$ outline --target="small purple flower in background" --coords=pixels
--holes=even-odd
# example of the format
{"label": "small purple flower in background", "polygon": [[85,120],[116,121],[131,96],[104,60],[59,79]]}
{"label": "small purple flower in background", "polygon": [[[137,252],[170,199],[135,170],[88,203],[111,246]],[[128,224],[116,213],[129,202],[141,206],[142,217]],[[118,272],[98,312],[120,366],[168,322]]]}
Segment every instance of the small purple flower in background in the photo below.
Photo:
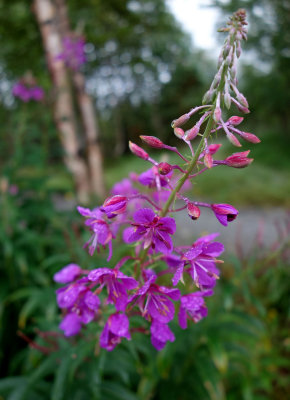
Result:
{"label": "small purple flower in background", "polygon": [[228,222],[232,222],[236,218],[239,213],[237,209],[236,209],[232,206],[228,204],[212,204],[211,207],[214,212],[216,217],[221,224],[227,227],[228,223]]}
{"label": "small purple flower in background", "polygon": [[29,90],[26,86],[19,82],[18,82],[13,86],[12,93],[15,97],[21,98],[20,99],[24,102],[28,102],[30,99],[30,94]]}
{"label": "small purple flower in background", "polygon": [[153,320],[153,321],[150,328],[152,345],[159,351],[163,349],[166,344],[167,341],[173,342],[175,339],[175,337],[173,333],[170,329],[167,324],[161,323],[159,321]]}
{"label": "small purple flower in background", "polygon": [[30,88],[30,97],[36,101],[41,101],[44,97],[44,92],[42,88],[38,86],[33,86],[35,87]]}
{"label": "small purple flower in background", "polygon": [[159,188],[168,186],[168,183],[166,178],[160,174],[159,173],[157,168],[152,167],[148,170],[140,174],[138,180],[142,185],[147,186],[150,188]]}
{"label": "small purple flower in background", "polygon": [[83,38],[75,35],[76,34],[72,34],[63,39],[63,52],[57,56],[57,60],[63,60],[68,67],[75,71],[79,70],[81,66],[86,62],[86,58],[84,50],[85,42]]}
{"label": "small purple flower in background", "polygon": [[71,336],[78,334],[81,329],[82,325],[81,324],[81,319],[77,314],[73,313],[68,313],[63,319],[59,326],[60,329],[64,331],[64,335],[68,337]]}
{"label": "small purple flower in background", "polygon": [[176,228],[176,224],[174,219],[170,217],[164,217],[162,218],[157,215],[150,209],[145,208],[137,211],[134,215],[134,223],[131,224],[135,227],[128,227],[124,232],[124,238],[125,242],[130,243],[138,241],[142,241],[144,249],[151,247],[155,252],[159,251],[163,253],[171,252],[173,247],[172,240],[170,236],[175,233]]}
{"label": "small purple flower in background", "polygon": [[182,329],[187,329],[187,319],[191,319],[196,323],[200,321],[203,318],[207,316],[207,308],[205,304],[204,296],[210,296],[214,293],[211,289],[206,291],[199,291],[182,296],[180,300],[180,308],[179,312],[178,317],[179,324]]}
{"label": "small purple flower in background", "polygon": [[93,282],[100,284],[102,286],[107,285],[108,297],[107,302],[115,305],[117,311],[124,311],[126,307],[128,300],[128,296],[127,291],[134,289],[138,286],[138,282],[133,278],[125,275],[117,269],[101,268],[90,271],[88,279]]}
{"label": "small purple flower in background", "polygon": [[80,267],[76,264],[70,264],[68,265],[56,273],[53,278],[55,282],[60,283],[69,283],[73,281],[77,278],[78,278],[82,271],[81,267]]}
{"label": "small purple flower in background", "polygon": [[128,317],[124,314],[115,313],[109,316],[108,320],[100,336],[100,346],[108,350],[108,351],[112,351],[121,341],[122,337],[126,337],[129,341],[131,338],[129,330],[129,322]]}
{"label": "small purple flower in background", "polygon": [[127,197],[136,195],[138,192],[138,190],[134,188],[130,179],[126,178],[119,182],[118,182],[112,187],[111,191],[112,195],[120,195],[127,196]]}
{"label": "small purple flower in background", "polygon": [[24,102],[27,102],[31,100],[40,101],[44,98],[44,92],[42,88],[38,86],[29,84],[25,84],[24,82],[18,81],[14,86],[12,90],[12,94],[20,99]]}
{"label": "small purple flower in background", "polygon": [[19,187],[15,184],[10,184],[12,185],[9,185],[8,189],[9,193],[13,196],[16,196],[17,195],[19,191]]}
{"label": "small purple flower in background", "polygon": [[178,266],[172,281],[175,286],[180,280],[183,281],[183,274],[185,270],[192,278],[196,286],[202,289],[206,289],[214,287],[219,276],[219,271],[216,267],[217,258],[224,250],[224,246],[218,242],[208,243],[215,236],[209,235],[197,240],[188,251],[184,253],[180,259],[180,261],[184,261]]}
{"label": "small purple flower in background", "polygon": [[56,290],[58,306],[66,310],[67,314],[61,322],[60,327],[64,331],[66,336],[69,336],[77,334],[81,328],[82,323],[87,324],[93,320],[97,314],[100,304],[99,298],[93,293],[90,290],[86,285],[88,282],[88,278],[84,278],[70,285]]}

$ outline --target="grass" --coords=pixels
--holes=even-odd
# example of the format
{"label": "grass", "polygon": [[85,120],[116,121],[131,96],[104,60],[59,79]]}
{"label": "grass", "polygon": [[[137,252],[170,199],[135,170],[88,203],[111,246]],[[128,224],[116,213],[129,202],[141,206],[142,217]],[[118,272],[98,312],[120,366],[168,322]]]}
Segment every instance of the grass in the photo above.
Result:
{"label": "grass", "polygon": [[[271,148],[268,142],[264,148],[253,149],[253,156],[255,160],[249,167],[242,169],[236,169],[223,166],[217,167],[197,177],[194,181],[194,186],[192,195],[196,199],[210,199],[211,202],[221,202],[232,203],[238,206],[263,206],[290,207],[289,199],[290,185],[288,166],[285,160],[285,156],[279,158],[280,163],[275,169],[275,157],[273,152],[268,158],[267,153]],[[123,179],[128,176],[130,172],[140,173],[149,168],[150,164],[133,156],[129,155],[122,158],[116,162],[106,166],[105,171],[105,176],[108,187],[111,187],[115,182]],[[156,153],[151,156],[159,162],[164,155],[171,157],[167,161],[175,163],[179,162],[176,156],[168,152],[164,153]],[[229,146],[225,142],[224,150],[218,153],[220,159],[236,150]],[[247,146],[248,149],[253,146]]]}
{"label": "grass", "polygon": [[[217,158],[222,159],[233,152],[251,149],[251,155],[255,160],[249,167],[242,169],[236,169],[223,166],[217,167],[197,177],[194,181],[193,190],[189,197],[197,200],[202,199],[217,203],[226,202],[238,206],[261,206],[290,207],[289,197],[290,187],[288,146],[286,140],[276,140],[271,135],[260,136],[264,138],[260,144],[254,145],[244,143],[241,149],[235,148],[225,141],[221,149],[217,154]],[[21,187],[27,180],[31,188],[36,190],[40,187],[48,193],[61,192],[71,197],[74,195],[72,176],[60,164],[46,169],[23,167],[17,170],[17,182]],[[116,160],[107,161],[104,167],[107,188],[111,188],[115,183],[127,177],[131,172],[140,173],[150,168],[151,164],[130,154]],[[167,161],[177,165],[180,159],[174,154],[168,151],[160,152],[150,149],[150,155],[158,161]],[[188,155],[188,150],[184,149],[183,153]]]}

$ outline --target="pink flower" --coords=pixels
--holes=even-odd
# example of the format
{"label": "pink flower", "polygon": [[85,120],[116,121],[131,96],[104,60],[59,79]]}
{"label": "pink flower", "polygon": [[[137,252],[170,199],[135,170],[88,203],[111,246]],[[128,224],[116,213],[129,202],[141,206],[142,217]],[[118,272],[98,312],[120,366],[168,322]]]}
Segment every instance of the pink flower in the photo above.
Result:
{"label": "pink flower", "polygon": [[199,291],[182,296],[180,301],[181,303],[179,312],[178,317],[179,324],[182,329],[187,329],[187,319],[191,319],[196,323],[200,321],[203,318],[207,316],[207,308],[205,305],[204,296],[210,296],[214,293],[211,289],[206,291]]}
{"label": "pink flower", "polygon": [[161,323],[159,321],[153,320],[153,321],[150,328],[152,345],[159,351],[159,350],[163,349],[167,341],[173,342],[175,339],[175,337],[173,333],[170,329],[167,324]]}
{"label": "pink flower", "polygon": [[236,218],[239,213],[239,211],[232,206],[228,204],[212,204],[211,207],[214,212],[216,217],[221,224],[225,226],[227,226],[229,221],[230,222],[231,222],[236,219]]}
{"label": "pink flower", "polygon": [[97,314],[100,305],[100,301],[98,297],[90,291],[86,284],[88,281],[86,277],[77,282],[65,287],[61,288],[56,291],[57,295],[57,300],[59,307],[66,310],[67,314],[62,321],[59,327],[63,330],[66,336],[71,336],[76,334],[80,331],[82,323],[87,324],[93,320]]}
{"label": "pink flower", "polygon": [[124,314],[115,313],[109,316],[108,320],[100,336],[100,346],[111,352],[121,341],[122,337],[126,337],[129,341],[131,338],[129,330],[129,322],[128,317]]}
{"label": "pink flower", "polygon": [[99,243],[104,246],[108,244],[109,248],[108,262],[111,258],[112,254],[112,241],[113,235],[107,223],[103,218],[103,213],[98,208],[93,210],[86,208],[80,207],[76,207],[79,213],[87,218],[85,223],[90,229],[93,233],[90,239],[85,243],[84,247],[89,247],[89,254],[92,256]]}
{"label": "pink flower", "polygon": [[155,252],[159,251],[163,253],[171,252],[173,247],[172,241],[170,235],[174,234],[176,229],[176,224],[174,219],[170,217],[160,217],[154,213],[151,209],[143,208],[134,213],[134,223],[132,223],[133,227],[130,227],[125,230],[123,235],[125,242],[130,243],[137,241],[142,241],[144,249],[151,247]]}
{"label": "pink flower", "polygon": [[250,164],[252,163],[253,159],[247,157],[250,151],[250,150],[242,152],[234,153],[226,158],[225,161],[226,165],[236,168],[242,168],[246,167]]}
{"label": "pink flower", "polygon": [[82,273],[82,269],[76,264],[69,264],[56,273],[53,278],[55,282],[62,283],[69,283],[73,281]]}
{"label": "pink flower", "polygon": [[166,260],[170,266],[177,267],[176,271],[172,280],[173,284],[177,285],[180,280],[183,281],[183,273],[187,272],[192,278],[197,287],[202,289],[209,289],[214,287],[219,275],[219,271],[216,267],[216,259],[224,250],[224,246],[219,242],[209,243],[215,238],[216,234],[212,234],[203,237],[199,239],[193,244],[191,248],[182,255],[179,260],[169,258]]}
{"label": "pink flower", "polygon": [[116,216],[125,212],[126,210],[128,200],[127,197],[120,195],[116,195],[110,197],[106,199],[103,205],[100,209],[103,212],[105,212],[108,218],[112,218]]}
{"label": "pink flower", "polygon": [[180,297],[180,292],[178,289],[161,286],[154,283],[156,279],[156,276],[153,272],[145,284],[129,299],[129,303],[133,304],[136,300],[142,312],[143,316],[148,317],[149,316],[155,320],[161,323],[167,323],[173,319],[175,311],[174,305],[170,299],[177,301]]}
{"label": "pink flower", "polygon": [[125,275],[117,269],[101,268],[93,270],[89,273],[88,278],[90,281],[98,283],[102,286],[106,285],[108,292],[108,303],[115,304],[116,309],[119,311],[124,311],[126,307],[128,300],[128,296],[127,291],[135,288],[138,286],[138,282],[133,278]]}

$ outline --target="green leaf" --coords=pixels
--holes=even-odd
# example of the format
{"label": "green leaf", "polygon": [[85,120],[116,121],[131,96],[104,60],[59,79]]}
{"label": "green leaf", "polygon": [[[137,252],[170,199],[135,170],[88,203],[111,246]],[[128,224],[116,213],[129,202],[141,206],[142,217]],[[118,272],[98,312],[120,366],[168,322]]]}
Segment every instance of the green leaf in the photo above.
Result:
{"label": "green leaf", "polygon": [[108,382],[105,381],[101,383],[102,400],[140,400],[136,395],[121,385],[117,383],[112,381]]}
{"label": "green leaf", "polygon": [[65,398],[65,393],[66,385],[68,378],[68,372],[72,359],[72,354],[70,351],[66,356],[61,358],[61,362],[56,372],[56,374],[51,394],[51,400],[61,400]]}
{"label": "green leaf", "polygon": [[23,377],[19,377],[15,376],[17,377],[11,377],[5,378],[0,380],[0,391],[3,392],[10,389],[21,386],[27,381],[27,378]]}

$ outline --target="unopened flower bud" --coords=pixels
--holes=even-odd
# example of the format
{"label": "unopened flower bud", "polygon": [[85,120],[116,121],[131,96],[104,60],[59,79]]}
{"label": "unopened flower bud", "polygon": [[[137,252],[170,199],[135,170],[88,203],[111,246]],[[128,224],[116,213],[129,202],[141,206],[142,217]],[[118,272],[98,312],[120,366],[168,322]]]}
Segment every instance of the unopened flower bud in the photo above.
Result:
{"label": "unopened flower bud", "polygon": [[257,136],[251,133],[247,132],[241,132],[241,134],[240,134],[242,138],[249,142],[254,143],[260,143],[261,141]]}
{"label": "unopened flower bud", "polygon": [[233,65],[230,69],[230,75],[232,79],[235,79],[237,74],[237,70],[235,65]]}
{"label": "unopened flower bud", "polygon": [[158,164],[158,170],[161,175],[166,175],[170,173],[172,171],[173,167],[169,164],[165,162],[162,162]]}
{"label": "unopened flower bud", "polygon": [[239,141],[235,136],[235,135],[228,131],[229,132],[226,132],[227,137],[230,142],[235,146],[237,147],[241,147],[241,145]]}
{"label": "unopened flower bud", "polygon": [[216,104],[213,117],[214,117],[215,122],[219,123],[218,122],[220,121],[221,117],[220,99],[220,91],[217,96],[216,103]]}
{"label": "unopened flower bud", "polygon": [[140,135],[141,140],[150,146],[154,148],[158,148],[160,149],[164,147],[164,146],[163,142],[159,139],[153,136],[146,136],[142,135],[141,137]]}
{"label": "unopened flower bud", "polygon": [[244,107],[248,108],[249,106],[247,101],[244,95],[240,93],[237,94],[237,99]]}
{"label": "unopened flower bud", "polygon": [[199,131],[199,126],[195,125],[192,128],[186,131],[185,130],[184,139],[188,141],[192,140],[198,135]]}
{"label": "unopened flower bud", "polygon": [[225,162],[228,166],[236,168],[244,168],[248,166],[248,165],[252,163],[253,159],[247,157],[250,151],[249,149],[248,151],[242,152],[234,153],[225,159]]}
{"label": "unopened flower bud", "polygon": [[201,214],[199,207],[197,207],[194,203],[190,202],[188,202],[187,205],[187,209],[189,217],[193,220],[197,220],[200,216],[200,212]]}
{"label": "unopened flower bud", "polygon": [[212,144],[208,146],[208,150],[211,155],[213,155],[219,150],[222,145],[223,144]]}
{"label": "unopened flower bud", "polygon": [[206,167],[210,169],[211,167],[212,169],[213,163],[213,159],[211,154],[210,153],[206,153],[208,154],[205,154],[204,159],[204,163]]}
{"label": "unopened flower bud", "polygon": [[237,45],[236,50],[236,54],[239,59],[240,56],[242,51],[240,42],[238,42]]}
{"label": "unopened flower bud", "polygon": [[233,50],[231,46],[230,51],[227,57],[226,58],[225,64],[229,66],[230,66],[233,61]]}
{"label": "unopened flower bud", "polygon": [[218,84],[219,85],[221,77],[220,73],[218,73],[214,78],[213,83],[212,81],[212,86],[213,88],[217,88]]}
{"label": "unopened flower bud", "polygon": [[244,120],[244,118],[239,116],[234,116],[230,117],[227,121],[227,123],[229,123],[231,125],[237,126],[238,125]]}
{"label": "unopened flower bud", "polygon": [[230,51],[231,47],[229,43],[227,43],[223,48],[223,57],[226,58]]}
{"label": "unopened flower bud", "polygon": [[227,93],[229,92],[225,93],[224,97],[224,101],[225,105],[227,108],[228,109],[230,109],[231,105],[231,97],[229,93]]}
{"label": "unopened flower bud", "polygon": [[218,58],[218,62],[217,66],[218,68],[221,67],[222,63],[223,63],[224,59],[222,54],[220,54]]}
{"label": "unopened flower bud", "polygon": [[213,98],[213,96],[215,92],[216,91],[211,89],[207,91],[203,97],[202,104],[207,104],[211,102]]}
{"label": "unopened flower bud", "polygon": [[240,33],[242,34],[242,36],[243,40],[247,40],[247,33],[245,32]]}
{"label": "unopened flower bud", "polygon": [[215,215],[218,220],[222,225],[227,226],[228,222],[232,222],[237,216],[239,213],[237,209],[236,209],[232,206],[228,204],[212,204],[211,207]]}
{"label": "unopened flower bud", "polygon": [[179,138],[180,139],[182,139],[184,136],[184,130],[180,128],[176,127],[178,128],[174,128],[174,132],[175,136]]}
{"label": "unopened flower bud", "polygon": [[138,157],[144,159],[144,160],[148,160],[149,156],[147,152],[146,152],[140,147],[134,143],[130,141],[129,142],[129,147],[132,153]]}
{"label": "unopened flower bud", "polygon": [[221,117],[221,109],[220,107],[216,107],[214,111],[214,118],[215,122],[219,123],[218,122],[220,121]]}
{"label": "unopened flower bud", "polygon": [[108,217],[108,218],[112,218],[119,214],[123,213],[126,209],[128,200],[127,197],[120,195],[115,195],[106,199],[103,205],[100,209],[103,213],[104,211]]}
{"label": "unopened flower bud", "polygon": [[176,128],[181,126],[187,122],[190,118],[190,115],[186,114],[183,115],[177,119],[173,120],[171,124],[172,129],[173,128]]}
{"label": "unopened flower bud", "polygon": [[246,107],[242,105],[237,101],[234,99],[233,98],[235,105],[236,103],[237,108],[242,112],[246,114],[250,113],[250,110]]}

